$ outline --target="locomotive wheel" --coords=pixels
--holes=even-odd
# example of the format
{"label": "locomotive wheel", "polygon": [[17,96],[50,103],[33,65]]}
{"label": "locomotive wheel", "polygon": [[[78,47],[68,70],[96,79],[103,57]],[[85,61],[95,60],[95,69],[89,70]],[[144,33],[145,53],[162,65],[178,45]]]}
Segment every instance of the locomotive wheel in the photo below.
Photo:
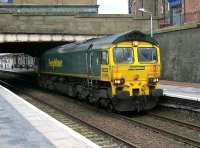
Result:
{"label": "locomotive wheel", "polygon": [[81,94],[78,92],[76,95],[76,96],[79,100],[83,100],[81,98]]}
{"label": "locomotive wheel", "polygon": [[88,97],[88,100],[89,104],[95,104],[96,100],[95,102],[96,99],[94,98],[96,97],[90,94]]}
{"label": "locomotive wheel", "polygon": [[77,93],[77,97],[80,101],[84,101],[84,99],[81,93]]}
{"label": "locomotive wheel", "polygon": [[108,105],[107,106],[107,111],[110,112],[114,112],[115,111],[114,106],[112,102],[113,101],[109,101]]}
{"label": "locomotive wheel", "polygon": [[44,86],[43,87],[43,82],[42,81],[38,81],[39,87],[43,88]]}

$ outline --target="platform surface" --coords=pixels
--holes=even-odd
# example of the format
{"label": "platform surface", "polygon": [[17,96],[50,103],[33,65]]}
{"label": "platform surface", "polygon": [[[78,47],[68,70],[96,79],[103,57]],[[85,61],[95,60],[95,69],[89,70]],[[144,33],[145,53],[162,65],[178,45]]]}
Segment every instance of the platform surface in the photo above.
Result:
{"label": "platform surface", "polygon": [[35,73],[35,70],[32,68],[27,69],[25,68],[12,68],[14,69],[8,68],[0,68],[0,71],[7,72],[20,73]]}
{"label": "platform surface", "polygon": [[89,140],[79,134],[68,127],[59,122],[45,113],[41,111],[32,105],[0,85],[0,148],[56,148],[54,147],[63,148],[90,148],[100,147],[95,144]]}
{"label": "platform surface", "polygon": [[160,84],[161,82],[160,88],[164,90],[164,95],[167,96],[172,97],[185,99],[197,101],[200,101],[200,83],[187,83],[183,82],[167,81],[161,81]]}

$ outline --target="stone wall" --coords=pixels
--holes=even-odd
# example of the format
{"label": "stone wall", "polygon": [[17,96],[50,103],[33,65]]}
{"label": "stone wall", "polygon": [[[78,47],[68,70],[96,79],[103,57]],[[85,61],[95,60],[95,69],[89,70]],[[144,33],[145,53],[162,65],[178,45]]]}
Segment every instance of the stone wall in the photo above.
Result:
{"label": "stone wall", "polygon": [[[95,34],[93,35],[111,34],[123,32],[131,30],[135,30],[148,31],[150,24],[149,17],[139,18],[134,18],[133,16],[125,15],[78,15],[74,16],[66,15],[52,15],[44,14],[46,15],[16,14],[0,14],[0,32],[25,33],[56,33],[79,34]],[[159,25],[158,19],[154,19],[154,29],[157,29]]]}
{"label": "stone wall", "polygon": [[187,25],[180,27],[175,27],[164,30],[161,30],[156,33],[155,36],[158,40],[160,42],[161,50],[162,72],[162,79],[163,79],[188,82],[195,82],[199,83],[200,81],[200,46],[199,42],[200,36],[200,25],[198,24],[190,24],[192,25]]}
{"label": "stone wall", "polygon": [[95,5],[97,4],[97,0],[15,0],[15,3],[18,4],[74,4],[72,5],[76,4],[80,4],[81,6],[81,4],[90,5]]}
{"label": "stone wall", "polygon": [[64,4],[60,5],[56,4],[46,5],[25,4],[21,5],[7,4],[3,4],[5,5],[0,5],[0,14],[16,14],[18,15],[23,14],[27,15],[31,14],[38,15],[59,15],[63,15],[61,14],[67,15],[88,14],[98,14],[98,5],[68,5]]}

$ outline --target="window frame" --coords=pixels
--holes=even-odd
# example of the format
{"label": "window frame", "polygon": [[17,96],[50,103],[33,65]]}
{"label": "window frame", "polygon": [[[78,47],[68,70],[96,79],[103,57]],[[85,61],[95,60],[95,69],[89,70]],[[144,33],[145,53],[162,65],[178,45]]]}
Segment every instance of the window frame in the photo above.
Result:
{"label": "window frame", "polygon": [[[103,50],[105,51],[100,51],[100,64],[103,65],[109,65],[109,55],[108,51],[107,51]],[[103,63],[103,53],[106,53],[107,57],[107,58],[106,61],[107,59],[106,63]]]}
{"label": "window frame", "polygon": [[[139,47],[137,48],[138,62],[141,63],[145,63],[150,64],[159,62],[158,61],[158,49],[156,47]],[[156,60],[146,61],[140,61],[140,60],[139,56],[140,58],[139,54],[139,52],[140,54],[139,49],[143,48],[145,49],[146,48],[146,49],[149,48],[147,49],[151,48],[156,50]],[[154,61],[155,61],[155,62],[154,63]]]}
{"label": "window frame", "polygon": [[[135,63],[135,59],[134,48],[132,47],[114,47],[113,50],[113,62],[116,64],[126,65],[129,64],[134,64]],[[117,63],[115,59],[116,59],[115,56],[115,49],[117,48],[127,48],[132,49],[132,63],[127,63],[129,62],[125,63]]]}

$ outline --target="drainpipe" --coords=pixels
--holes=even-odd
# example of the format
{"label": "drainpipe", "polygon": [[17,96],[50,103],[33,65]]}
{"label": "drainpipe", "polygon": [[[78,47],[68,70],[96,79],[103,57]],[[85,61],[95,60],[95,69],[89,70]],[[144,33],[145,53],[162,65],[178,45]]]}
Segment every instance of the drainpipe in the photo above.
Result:
{"label": "drainpipe", "polygon": [[185,0],[184,1],[184,22],[183,23],[187,22],[186,21],[186,4]]}

